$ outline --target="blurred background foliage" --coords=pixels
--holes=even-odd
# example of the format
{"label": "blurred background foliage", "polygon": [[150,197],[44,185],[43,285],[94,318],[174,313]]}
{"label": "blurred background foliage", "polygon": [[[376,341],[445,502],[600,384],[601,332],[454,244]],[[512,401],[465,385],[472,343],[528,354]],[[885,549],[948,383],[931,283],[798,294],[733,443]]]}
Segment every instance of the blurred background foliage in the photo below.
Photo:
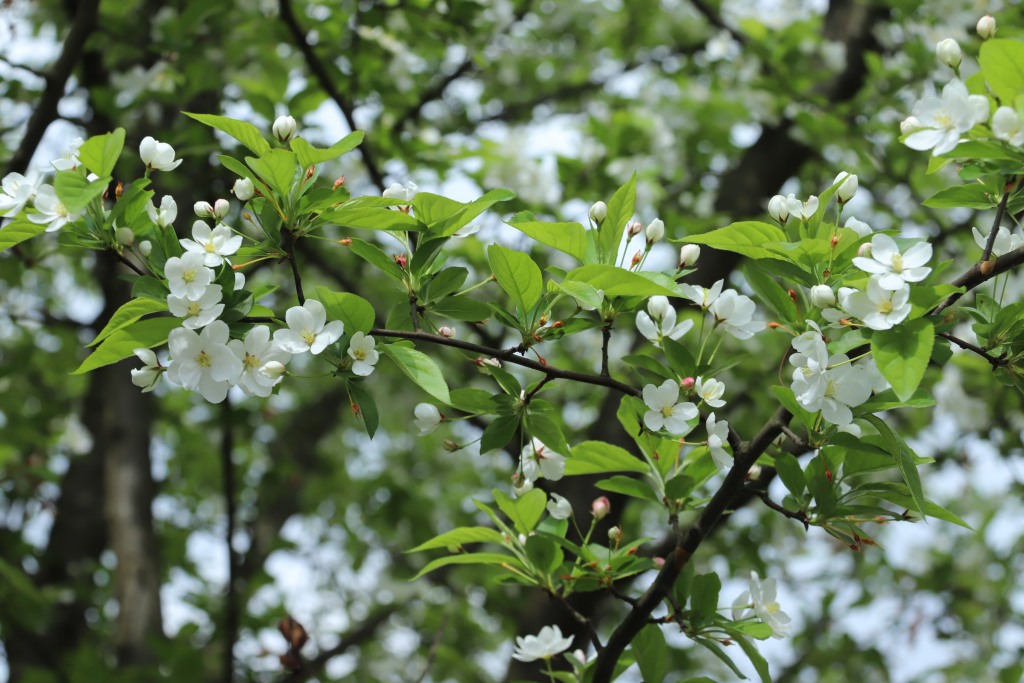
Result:
{"label": "blurred background foliage", "polygon": [[[920,205],[951,176],[926,176],[927,158],[898,144],[898,124],[918,97],[943,85],[953,73],[934,59],[934,43],[951,36],[976,55],[975,21],[984,13],[996,14],[1002,38],[1023,35],[1017,3],[968,1],[682,0],[360,0],[8,0],[0,5],[0,156],[6,172],[46,166],[74,139],[126,127],[131,151],[146,134],[171,144],[186,161],[178,171],[155,176],[157,194],[173,194],[181,210],[175,228],[185,236],[192,203],[227,196],[232,177],[214,158],[234,143],[181,115],[182,111],[222,113],[268,126],[281,113],[296,116],[305,136],[329,145],[354,127],[368,132],[362,148],[329,169],[357,194],[376,194],[393,181],[467,200],[492,187],[511,187],[520,199],[502,206],[575,221],[637,171],[639,219],[663,218],[671,239],[762,214],[775,193],[818,194],[840,170],[859,174],[861,191],[846,213],[873,225],[924,235],[955,260],[975,257],[969,228],[992,220],[969,212],[936,212]],[[534,666],[510,661],[512,639],[551,623],[576,628],[559,603],[490,580],[481,570],[452,568],[409,583],[425,560],[402,552],[451,527],[479,518],[470,500],[506,484],[519,452],[477,454],[481,423],[457,422],[421,439],[411,423],[414,403],[427,399],[392,371],[378,371],[369,386],[382,407],[382,429],[371,442],[353,418],[347,395],[328,379],[289,382],[271,400],[237,400],[225,409],[169,387],[141,396],[123,365],[72,377],[90,339],[128,294],[113,263],[36,240],[0,257],[0,629],[9,681],[28,682],[231,680],[475,681],[540,680]],[[928,370],[939,409],[888,416],[935,463],[926,468],[926,492],[975,526],[975,534],[937,522],[870,529],[879,544],[855,552],[752,501],[718,528],[697,558],[699,571],[717,570],[734,596],[751,570],[780,579],[784,608],[798,619],[794,637],[764,645],[776,681],[1019,681],[1024,641],[1021,538],[1022,416],[1019,394],[995,382],[982,358],[958,353],[947,367]],[[729,371],[730,424],[751,434],[772,410],[771,393],[787,338],[764,334],[734,349],[739,363]],[[303,245],[307,281],[368,297],[383,320],[405,298],[343,247],[328,241]],[[623,441],[614,417],[618,397],[562,385],[557,395],[567,435]],[[484,245],[492,241],[531,250],[531,241],[484,220],[479,235],[459,241],[451,258],[482,278]],[[731,681],[725,666],[670,632],[677,680],[702,675]],[[289,674],[278,658],[288,648],[275,627],[290,614],[310,633],[303,673]],[[617,498],[603,528],[621,522],[628,536],[662,536],[664,524]],[[593,371],[600,341],[581,334],[548,357],[561,366]],[[742,268],[732,255],[704,252],[697,278],[705,285],[724,276],[743,286]],[[481,382],[471,357],[434,349],[452,387]],[[598,593],[583,595],[576,607],[610,631],[623,606]],[[292,301],[286,264],[263,264],[246,272],[251,282],[281,282],[276,308]],[[584,516],[597,490],[580,478],[552,485]],[[461,325],[461,337],[495,342],[496,327]],[[626,354],[633,342],[630,323],[620,324],[612,348]],[[234,552],[227,551],[227,481],[235,510]],[[128,153],[118,171],[128,178],[140,171]],[[1005,282],[1012,300],[1024,293],[1019,276]],[[468,447],[449,453],[445,438]],[[656,257],[674,264],[669,246]]]}

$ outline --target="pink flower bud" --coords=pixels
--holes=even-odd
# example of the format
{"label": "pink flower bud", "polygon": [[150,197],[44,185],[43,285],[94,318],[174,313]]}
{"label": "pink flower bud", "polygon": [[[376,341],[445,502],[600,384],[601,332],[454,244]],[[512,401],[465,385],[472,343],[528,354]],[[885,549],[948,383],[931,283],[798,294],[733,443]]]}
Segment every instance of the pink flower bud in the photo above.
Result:
{"label": "pink flower bud", "polygon": [[455,328],[451,327],[440,327],[438,331],[440,335],[446,338],[453,338],[456,336],[456,332]]}
{"label": "pink flower bud", "polygon": [[870,258],[872,253],[872,246],[870,242],[868,242],[863,244],[859,247],[857,252],[859,257]]}
{"label": "pink flower bud", "polygon": [[680,381],[680,386],[682,389],[689,390],[695,386],[695,378],[691,377],[687,377]]}
{"label": "pink flower bud", "polygon": [[225,199],[217,199],[213,207],[213,216],[219,220],[225,217],[230,209],[230,203]]}
{"label": "pink flower bud", "polygon": [[628,233],[629,237],[633,237],[639,234],[643,229],[643,225],[639,221],[633,220],[629,225],[628,229]]}
{"label": "pink flower bud", "polygon": [[652,557],[652,559],[656,567],[660,568],[664,566],[665,562],[665,557]]}
{"label": "pink flower bud", "polygon": [[592,514],[597,521],[599,521],[609,514],[611,508],[609,499],[604,496],[596,498],[592,503]]}

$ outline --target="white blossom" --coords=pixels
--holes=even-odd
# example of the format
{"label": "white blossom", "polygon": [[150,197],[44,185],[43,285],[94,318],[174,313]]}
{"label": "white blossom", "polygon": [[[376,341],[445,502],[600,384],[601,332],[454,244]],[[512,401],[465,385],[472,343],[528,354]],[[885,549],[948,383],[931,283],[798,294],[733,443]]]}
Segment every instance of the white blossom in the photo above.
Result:
{"label": "white blossom", "polygon": [[46,232],[54,232],[62,228],[69,223],[76,220],[82,216],[81,210],[72,214],[58,197],[52,185],[42,185],[36,193],[35,201],[36,213],[30,214],[28,218],[31,222],[46,226]]}
{"label": "white blossom", "polygon": [[729,426],[727,420],[717,421],[713,412],[708,417],[706,421],[706,427],[708,435],[708,446],[713,460],[720,469],[729,469],[732,465],[730,457],[725,447],[728,443]]}
{"label": "white blossom", "polygon": [[714,315],[717,324],[721,325],[731,334],[738,339],[749,339],[757,332],[765,328],[765,322],[752,319],[756,308],[752,299],[733,290],[725,290],[711,305],[709,310]]}
{"label": "white blossom", "polygon": [[202,254],[205,266],[214,267],[221,265],[227,257],[236,253],[241,246],[243,239],[241,235],[234,234],[228,226],[221,224],[211,229],[209,225],[200,219],[193,223],[192,235],[193,239],[184,238],[179,240],[182,247],[188,252]]}
{"label": "white blossom", "polygon": [[198,390],[206,400],[212,403],[219,403],[224,400],[228,391],[238,380],[243,370],[242,362],[228,347],[229,330],[227,324],[218,320],[206,326],[199,334],[187,328],[176,328],[170,332],[168,343],[172,359],[167,369],[167,377],[171,381],[193,391]]}
{"label": "white blossom", "polygon": [[808,200],[802,203],[799,213],[800,217],[805,221],[810,220],[817,212],[819,205],[819,200],[817,196],[811,195]]}
{"label": "white blossom", "polygon": [[512,657],[518,661],[529,662],[540,660],[546,660],[568,649],[572,645],[573,637],[563,637],[558,626],[544,626],[536,636],[531,635],[516,638],[516,645],[513,652]]}
{"label": "white blossom", "polygon": [[694,266],[698,261],[700,254],[700,247],[695,244],[685,244],[680,249],[678,269],[681,269]]}
{"label": "white blossom", "polygon": [[570,501],[564,497],[556,493],[550,493],[551,497],[546,506],[547,512],[555,519],[568,519],[573,513]]}
{"label": "white blossom", "polygon": [[938,42],[936,46],[936,56],[940,62],[956,70],[962,61],[963,55],[962,50],[957,41],[951,38],[947,38]]}
{"label": "white blossom", "polygon": [[976,23],[976,30],[978,34],[983,40],[987,40],[995,35],[997,29],[996,20],[990,15],[985,15]]}
{"label": "white blossom", "polygon": [[656,345],[661,345],[664,339],[677,340],[692,328],[694,323],[689,319],[676,323],[677,313],[669,303],[667,297],[655,296],[648,299],[648,313],[641,311],[637,313],[636,320],[637,329],[646,338]]}
{"label": "white blossom", "polygon": [[841,172],[836,177],[833,184],[839,184],[834,195],[842,205],[849,202],[856,193],[859,187],[858,178],[856,175],[845,172]]}
{"label": "white blossom", "polygon": [[420,431],[420,436],[424,436],[434,432],[443,419],[437,407],[432,404],[423,402],[416,405],[414,411],[415,418],[413,423]]}
{"label": "white blossom", "polygon": [[191,252],[187,252],[180,257],[172,257],[167,260],[164,267],[164,272],[171,294],[175,296],[198,301],[214,278],[214,271],[204,265],[204,258],[202,254]]}
{"label": "white blossom", "polygon": [[845,311],[852,316],[858,318],[869,328],[875,330],[887,330],[900,323],[907,318],[912,309],[909,299],[910,293],[909,285],[905,285],[897,290],[886,289],[881,286],[878,275],[869,279],[866,292],[845,288],[840,289],[840,304]]}
{"label": "white blossom", "polygon": [[560,480],[564,475],[566,460],[565,456],[551,450],[537,438],[532,438],[530,443],[524,446],[521,455],[522,472],[525,479],[533,481],[541,477],[554,481]]}
{"label": "white blossom", "polygon": [[218,318],[226,307],[222,302],[222,290],[221,285],[208,285],[201,295],[195,299],[190,299],[170,294],[167,299],[170,312],[177,317],[184,318],[183,326],[190,329],[198,329],[206,326]]}
{"label": "white blossom", "polygon": [[1017,147],[1024,146],[1024,122],[1020,112],[1009,106],[1000,106],[992,116],[991,125],[992,131],[995,137]]}
{"label": "white blossom", "polygon": [[725,387],[724,383],[712,378],[705,380],[701,377],[697,377],[695,385],[695,389],[697,394],[702,400],[706,404],[711,407],[718,408],[724,406],[726,402],[720,398],[724,395]]}
{"label": "white blossom", "polygon": [[645,237],[648,245],[652,245],[664,238],[665,232],[665,224],[661,219],[656,218],[648,224],[645,230]]}
{"label": "white blossom", "polygon": [[607,215],[607,205],[602,201],[598,201],[592,205],[589,211],[589,217],[598,226],[602,225]]}
{"label": "white blossom", "polygon": [[374,370],[374,366],[379,359],[379,354],[375,349],[375,341],[373,337],[365,335],[361,332],[356,332],[351,338],[348,350],[348,355],[355,361],[352,367],[352,372],[360,376],[369,376]]}
{"label": "white blossom", "polygon": [[953,79],[943,88],[941,97],[927,96],[918,101],[914,106],[912,112],[914,126],[907,125],[908,132],[903,143],[912,149],[920,151],[932,149],[932,155],[937,156],[952,151],[959,143],[962,135],[978,124],[987,121],[989,117],[989,100],[983,95],[970,95],[962,80]]}
{"label": "white blossom", "polygon": [[282,379],[286,369],[284,365],[289,360],[289,354],[272,342],[269,326],[259,325],[249,331],[244,341],[235,339],[227,343],[231,351],[242,363],[242,372],[237,384],[246,394],[261,397],[269,397],[273,389]]}
{"label": "white blossom", "polygon": [[721,294],[724,284],[724,280],[718,280],[709,288],[705,288],[697,285],[681,284],[680,287],[687,299],[698,305],[703,309],[708,309],[717,299]]}
{"label": "white blossom", "polygon": [[752,571],[749,585],[749,589],[738,596],[732,607],[732,615],[734,620],[740,620],[755,615],[761,621],[771,627],[773,637],[779,639],[784,638],[788,634],[791,627],[791,619],[781,608],[777,600],[777,588],[775,579],[771,578],[761,581],[757,573]]}
{"label": "white blossom", "polygon": [[852,408],[860,405],[871,397],[871,380],[863,368],[851,364],[845,355],[840,354],[829,358],[830,368],[826,374],[826,386],[820,408],[823,418],[830,423],[840,426],[849,425],[853,420]]}
{"label": "white blossom", "polygon": [[326,322],[326,310],[321,302],[308,298],[303,305],[290,308],[286,313],[287,329],[274,331],[274,342],[289,354],[297,354],[307,352],[317,355],[341,337],[344,332],[344,324],[340,321]]}
{"label": "white blossom", "polygon": [[62,152],[61,157],[51,162],[52,167],[57,171],[72,170],[78,167],[80,163],[78,156],[79,150],[84,141],[82,137],[76,137],[71,142],[68,147]]}
{"label": "white blossom", "polygon": [[873,230],[868,224],[853,217],[849,217],[843,226],[857,233],[858,237],[865,237],[872,234]]}
{"label": "white blossom", "polygon": [[295,117],[284,115],[276,118],[272,125],[272,133],[277,139],[283,142],[287,142],[294,136],[297,129],[297,123]]}
{"label": "white blossom", "polygon": [[915,243],[902,253],[894,240],[887,235],[879,233],[871,237],[871,258],[858,256],[853,259],[853,264],[867,273],[880,276],[877,282],[882,289],[897,290],[903,287],[905,283],[919,282],[925,279],[932,270],[924,265],[932,258],[932,246],[926,242]]}
{"label": "white blossom", "polygon": [[9,173],[2,180],[2,194],[0,194],[0,216],[13,216],[19,213],[36,195],[42,184],[42,175],[35,171],[29,171],[26,176],[19,173]]}
{"label": "white blossom", "polygon": [[645,404],[648,409],[644,415],[644,423],[651,431],[659,431],[663,429],[672,434],[683,435],[689,431],[688,421],[698,416],[698,408],[692,402],[678,402],[680,387],[676,381],[667,378],[660,386],[649,384],[645,386],[642,393]]}
{"label": "white blossom", "polygon": [[397,199],[407,201],[412,201],[418,190],[417,185],[411,181],[404,185],[395,183],[382,192],[382,196],[388,198]]}
{"label": "white blossom", "polygon": [[146,136],[142,141],[140,145],[140,157],[147,168],[162,171],[170,171],[176,168],[183,161],[180,159],[175,160],[175,151],[172,146],[166,143],[156,141],[152,136]]}
{"label": "white blossom", "polygon": [[239,178],[234,182],[232,189],[233,194],[242,202],[248,201],[250,199],[254,196],[254,182],[249,178]]}
{"label": "white blossom", "polygon": [[[1021,247],[1024,241],[1020,235],[1012,233],[1004,226],[999,226],[991,253],[992,257],[998,257],[1015,250]],[[973,227],[972,232],[976,243],[983,251],[987,243],[990,233],[983,235],[977,227]]]}
{"label": "white blossom", "polygon": [[164,369],[159,363],[155,353],[151,350],[147,348],[134,349],[133,353],[144,363],[144,368],[134,369],[131,370],[131,380],[134,385],[142,388],[143,394],[154,390],[161,374]]}
{"label": "white blossom", "polygon": [[159,210],[158,210],[151,199],[146,206],[147,213],[153,223],[162,229],[172,225],[177,216],[177,204],[171,195],[166,195],[162,197]]}

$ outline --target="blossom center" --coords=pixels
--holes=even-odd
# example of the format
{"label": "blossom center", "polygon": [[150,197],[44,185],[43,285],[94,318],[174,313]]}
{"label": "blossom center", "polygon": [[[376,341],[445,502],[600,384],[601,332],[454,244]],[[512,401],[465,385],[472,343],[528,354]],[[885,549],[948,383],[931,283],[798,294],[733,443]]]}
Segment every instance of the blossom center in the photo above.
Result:
{"label": "blossom center", "polygon": [[352,353],[354,357],[357,361],[361,361],[365,360],[366,356],[366,352],[361,349],[355,349]]}
{"label": "blossom center", "polygon": [[185,283],[192,283],[196,278],[196,272],[192,270],[188,270],[183,273],[182,278]]}
{"label": "blossom center", "polygon": [[901,273],[904,268],[904,264],[903,259],[901,254],[897,253],[892,256],[891,261],[891,267],[895,273]]}
{"label": "blossom center", "polygon": [[674,407],[675,406],[667,405],[661,408],[661,412],[663,416],[667,418],[672,416]]}
{"label": "blossom center", "polygon": [[216,248],[212,241],[210,241],[205,243],[205,251],[208,253],[214,253],[216,250]]}
{"label": "blossom center", "polygon": [[189,316],[196,316],[200,314],[202,310],[200,304],[197,302],[190,302],[187,308],[187,312]]}
{"label": "blossom center", "polygon": [[315,340],[316,340],[316,336],[314,332],[308,328],[304,328],[301,333],[301,336],[304,342],[309,345],[312,346]]}
{"label": "blossom center", "polygon": [[887,299],[879,303],[879,312],[884,314],[888,314],[892,312],[894,306],[891,300]]}
{"label": "blossom center", "polygon": [[259,357],[248,352],[246,352],[243,361],[244,366],[249,369],[258,369],[260,366]]}
{"label": "blossom center", "polygon": [[208,353],[204,350],[199,353],[196,358],[198,365],[205,368],[209,368],[212,364],[212,360]]}

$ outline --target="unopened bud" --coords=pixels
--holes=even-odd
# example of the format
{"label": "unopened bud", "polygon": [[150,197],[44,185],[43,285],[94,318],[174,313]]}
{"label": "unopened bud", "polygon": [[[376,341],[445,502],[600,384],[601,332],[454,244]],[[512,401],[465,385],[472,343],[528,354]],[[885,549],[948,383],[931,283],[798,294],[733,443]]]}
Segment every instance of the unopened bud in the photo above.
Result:
{"label": "unopened bud", "polygon": [[559,320],[552,323],[552,328],[558,329],[563,327],[565,323],[561,320]]}
{"label": "unopened bud", "polygon": [[642,258],[642,251],[637,251],[632,258],[631,262],[631,266],[633,267],[637,266],[640,262]]}
{"label": "unopened bud", "polygon": [[983,40],[987,40],[995,35],[997,29],[996,20],[991,15],[984,15],[978,22],[976,28],[978,34]]}
{"label": "unopened bud", "polygon": [[608,537],[609,541],[613,542],[617,542],[621,539],[622,531],[619,526],[615,526],[608,530]]}
{"label": "unopened bud", "polygon": [[775,321],[769,321],[766,326],[770,329],[777,329],[783,326],[779,323]]}
{"label": "unopened bud", "polygon": [[350,246],[353,242],[352,238],[344,238],[340,240],[337,242],[341,245],[346,246]]}
{"label": "unopened bud", "polygon": [[681,247],[680,251],[678,268],[681,269],[695,265],[699,258],[700,254],[700,246],[693,244],[686,244]]}
{"label": "unopened bud", "polygon": [[769,215],[782,225],[787,222],[790,214],[785,197],[781,195],[775,195],[769,200],[768,207]]}
{"label": "unopened bud", "polygon": [[287,371],[286,365],[278,361],[269,361],[259,368],[259,372],[263,375],[270,379],[276,379],[284,375]]}
{"label": "unopened bud", "polygon": [[307,169],[305,175],[305,179],[308,180],[314,176],[315,172],[315,165],[310,165]]}
{"label": "unopened bud", "polygon": [[342,175],[335,180],[331,188],[336,191],[344,185],[346,181],[346,176]]}
{"label": "unopened bud", "polygon": [[987,276],[991,273],[995,266],[995,259],[991,259],[980,264],[980,271],[982,275]]}
{"label": "unopened bud", "polygon": [[639,234],[643,229],[643,225],[638,221],[634,220],[629,224],[628,229],[628,234],[630,238],[631,238]]}
{"label": "unopened bud", "polygon": [[845,204],[854,196],[859,188],[858,176],[843,171],[843,173],[838,174],[833,184],[840,183],[836,191],[835,196],[840,204]]}
{"label": "unopened bud", "polygon": [[609,499],[604,496],[600,496],[593,501],[591,511],[596,521],[599,521],[609,514],[611,508]]}
{"label": "unopened bud", "polygon": [[473,362],[479,367],[484,368],[484,366],[490,366],[500,368],[501,364],[498,359],[492,358],[476,357]]}
{"label": "unopened bud", "polygon": [[460,447],[454,440],[450,439],[446,439],[443,443],[444,449],[448,452],[454,452],[460,449]]}
{"label": "unopened bud", "polygon": [[134,231],[127,227],[116,228],[115,234],[115,238],[118,243],[124,246],[129,246],[133,244],[135,240]]}
{"label": "unopened bud", "polygon": [[199,201],[194,204],[194,212],[198,217],[203,218],[212,217],[214,214],[214,207],[208,201]]}
{"label": "unopened bud", "polygon": [[833,306],[837,300],[834,291],[828,285],[820,284],[811,288],[810,293],[810,298],[813,305],[819,308],[825,308]]}
{"label": "unopened bud", "polygon": [[841,238],[839,235],[835,235],[831,238],[830,243],[830,247],[834,250],[841,240]]}
{"label": "unopened bud", "polygon": [[124,192],[124,187],[122,181],[117,181],[115,188],[115,200],[119,200],[122,196]]}
{"label": "unopened bud", "polygon": [[859,257],[870,258],[872,253],[872,243],[868,242],[861,245],[858,249],[857,253]]}
{"label": "unopened bud", "polygon": [[756,463],[750,467],[746,476],[746,480],[751,481],[755,481],[759,479],[762,473],[762,467]]}
{"label": "unopened bud", "polygon": [[936,55],[939,61],[954,69],[958,68],[962,60],[963,55],[959,44],[953,38],[948,38],[939,42],[936,47]]}
{"label": "unopened bud", "polygon": [[249,178],[240,178],[235,181],[231,191],[235,194],[236,198],[243,202],[247,201],[253,197],[254,193],[254,186],[253,181]]}
{"label": "unopened bud", "polygon": [[252,222],[252,214],[247,211],[243,211],[242,214],[242,218],[247,221]]}
{"label": "unopened bud", "polygon": [[152,251],[152,244],[149,240],[145,240],[139,243],[138,248],[141,254],[148,257]]}
{"label": "unopened bud", "polygon": [[225,199],[217,199],[214,204],[212,214],[218,220],[223,219],[227,214],[230,209],[230,203]]}
{"label": "unopened bud", "polygon": [[274,122],[272,126],[272,132],[275,137],[282,142],[288,142],[294,135],[297,128],[296,120],[291,116],[279,116]]}
{"label": "unopened bud", "polygon": [[401,268],[406,268],[408,259],[405,255],[397,254],[393,254],[393,259],[397,265]]}
{"label": "unopened bud", "polygon": [[665,234],[665,223],[660,219],[656,218],[646,227],[645,231],[646,241],[649,246],[663,239]]}
{"label": "unopened bud", "polygon": [[590,207],[589,215],[590,219],[599,227],[603,224],[607,216],[607,206],[603,201],[598,201]]}
{"label": "unopened bud", "polygon": [[655,565],[659,569],[663,567],[666,561],[664,557],[657,556],[652,558],[652,560]]}
{"label": "unopened bud", "polygon": [[573,657],[578,660],[582,664],[586,664],[587,659],[586,654],[583,649],[577,649],[572,652]]}
{"label": "unopened bud", "polygon": [[914,116],[910,116],[900,122],[900,130],[902,135],[908,135],[923,128],[923,124]]}
{"label": "unopened bud", "polygon": [[452,327],[440,327],[438,331],[440,335],[446,338],[454,338],[456,335],[456,330]]}
{"label": "unopened bud", "polygon": [[680,381],[680,388],[687,390],[692,389],[695,385],[695,379],[692,377],[687,377]]}
{"label": "unopened bud", "polygon": [[795,290],[791,288],[786,292],[791,300],[795,303],[797,300],[797,294]]}

